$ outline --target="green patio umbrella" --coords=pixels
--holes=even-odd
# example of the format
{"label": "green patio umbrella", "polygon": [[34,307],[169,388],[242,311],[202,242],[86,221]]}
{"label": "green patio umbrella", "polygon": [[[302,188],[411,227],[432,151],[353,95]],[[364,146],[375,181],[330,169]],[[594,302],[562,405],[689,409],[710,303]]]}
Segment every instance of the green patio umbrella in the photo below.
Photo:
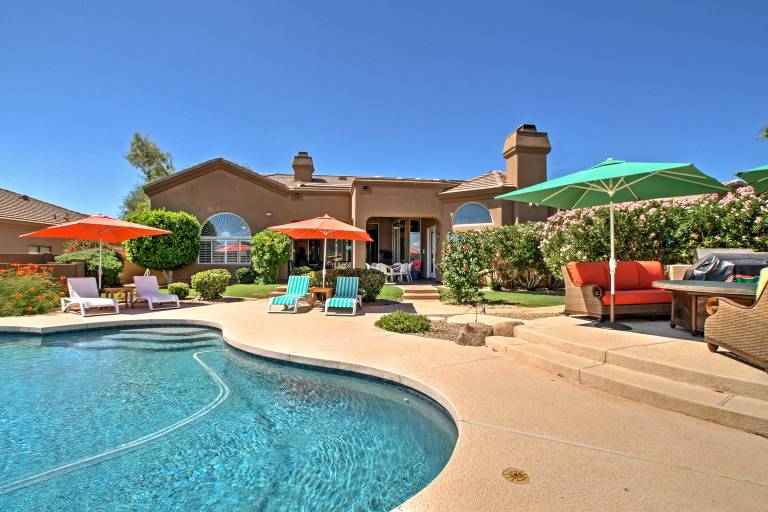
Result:
{"label": "green patio umbrella", "polygon": [[528,187],[498,196],[497,199],[502,199],[550,206],[562,209],[571,209],[610,204],[610,257],[609,264],[611,280],[610,301],[610,324],[603,324],[608,327],[629,329],[615,322],[615,268],[614,203],[721,192],[728,192],[727,188],[714,179],[702,173],[692,163],[667,163],[633,162],[613,159],[609,159],[593,167]]}
{"label": "green patio umbrella", "polygon": [[762,194],[768,192],[768,165],[765,165],[737,173],[734,173],[754,188],[756,194]]}

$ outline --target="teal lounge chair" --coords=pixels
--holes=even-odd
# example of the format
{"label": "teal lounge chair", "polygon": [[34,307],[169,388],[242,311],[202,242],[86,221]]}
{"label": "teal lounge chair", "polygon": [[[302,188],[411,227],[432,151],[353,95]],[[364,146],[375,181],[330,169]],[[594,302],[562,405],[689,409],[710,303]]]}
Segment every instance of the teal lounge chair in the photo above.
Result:
{"label": "teal lounge chair", "polygon": [[[298,309],[298,304],[301,299],[308,302],[309,276],[290,276],[288,282],[286,294],[280,296],[269,298],[267,313],[296,313]],[[282,305],[284,310],[278,311],[271,311],[272,305]]]}
{"label": "teal lounge chair", "polygon": [[[325,304],[325,315],[331,315],[329,308],[352,308],[351,316],[356,315],[358,303],[362,309],[362,298],[358,293],[359,277],[339,277],[336,281],[336,286],[333,297],[327,300]],[[350,315],[345,313],[336,313],[332,315]]]}

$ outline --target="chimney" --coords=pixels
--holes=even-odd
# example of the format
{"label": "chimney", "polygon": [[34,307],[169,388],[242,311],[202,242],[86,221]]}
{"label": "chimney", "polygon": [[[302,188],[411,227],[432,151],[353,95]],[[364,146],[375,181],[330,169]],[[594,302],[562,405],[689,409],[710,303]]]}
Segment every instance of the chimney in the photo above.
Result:
{"label": "chimney", "polygon": [[293,157],[292,167],[294,171],[294,181],[303,182],[311,182],[314,169],[312,158],[306,151],[299,151],[297,155]]}
{"label": "chimney", "polygon": [[552,149],[546,132],[539,132],[534,124],[522,124],[512,133],[505,140],[502,154],[506,161],[506,183],[520,188],[527,187],[547,180],[547,155]]}

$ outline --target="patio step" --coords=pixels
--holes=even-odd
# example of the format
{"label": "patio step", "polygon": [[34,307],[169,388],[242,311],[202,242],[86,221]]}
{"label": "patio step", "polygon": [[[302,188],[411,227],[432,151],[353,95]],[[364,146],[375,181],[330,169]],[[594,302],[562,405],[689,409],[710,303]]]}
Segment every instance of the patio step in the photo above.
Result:
{"label": "patio step", "polygon": [[[493,337],[486,338],[486,345],[498,352],[502,352],[511,360],[546,371],[575,382],[580,382],[580,373],[582,369],[602,364],[589,359],[570,354],[538,344],[523,342],[511,343],[499,342],[498,339],[505,340],[516,340],[516,338]],[[498,348],[504,346],[503,350]]]}
{"label": "patio step", "polygon": [[579,375],[581,384],[659,407],[768,437],[768,401],[715,391],[701,386],[687,384],[609,364],[580,369]]}
{"label": "patio step", "polygon": [[543,370],[580,384],[659,407],[768,437],[768,380],[762,378],[762,374],[729,360],[734,366],[725,365],[732,371],[730,376],[717,363],[709,367],[684,366],[653,355],[655,350],[665,350],[662,355],[680,351],[682,360],[697,354],[701,362],[717,362],[695,351],[707,350],[697,343],[678,340],[617,348],[603,348],[588,345],[567,329],[563,334],[534,325],[519,326],[515,331],[516,337],[488,337],[485,342],[488,347],[516,362]]}
{"label": "patio step", "polygon": [[275,297],[283,295],[287,292],[287,285],[282,285],[277,287],[276,287],[274,291],[269,293],[268,298]]}
{"label": "patio step", "polygon": [[403,300],[440,300],[440,295],[438,289],[431,285],[405,285],[399,286],[403,291]]}
{"label": "patio step", "polygon": [[[631,342],[621,346],[604,348],[581,341],[570,331],[563,333],[554,333],[552,329],[544,329],[534,326],[527,325],[516,328],[515,333],[520,340],[526,341],[600,363],[605,363],[687,384],[702,386],[710,389],[768,401],[768,376],[763,372],[746,366],[740,362],[728,359],[717,360],[715,355],[709,353],[703,344],[672,339],[665,342],[657,338],[645,340],[643,335],[628,335],[639,337],[636,344]],[[658,355],[658,350],[669,348],[666,354]],[[668,358],[670,353],[674,353],[677,357],[673,359]],[[595,336],[601,336],[602,331],[595,331]]]}

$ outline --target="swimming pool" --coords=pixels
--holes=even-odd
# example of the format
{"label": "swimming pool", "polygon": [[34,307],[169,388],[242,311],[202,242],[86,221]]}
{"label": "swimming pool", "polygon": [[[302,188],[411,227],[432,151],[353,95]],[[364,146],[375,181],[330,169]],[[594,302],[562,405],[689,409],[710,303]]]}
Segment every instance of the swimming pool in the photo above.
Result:
{"label": "swimming pool", "polygon": [[377,380],[270,361],[229,348],[216,330],[193,327],[146,327],[45,335],[0,335],[0,510],[161,510],[366,511],[391,510],[427,485],[447,463],[457,439],[456,425],[436,403],[406,388]]}

